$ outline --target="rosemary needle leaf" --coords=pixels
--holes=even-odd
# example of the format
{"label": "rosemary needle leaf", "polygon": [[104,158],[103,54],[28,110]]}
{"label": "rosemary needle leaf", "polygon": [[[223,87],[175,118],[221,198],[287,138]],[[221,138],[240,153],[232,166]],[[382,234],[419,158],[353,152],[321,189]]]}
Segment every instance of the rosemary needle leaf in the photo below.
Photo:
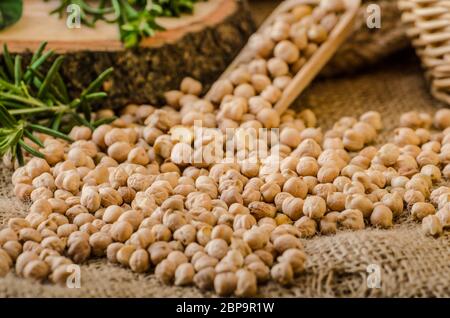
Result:
{"label": "rosemary needle leaf", "polygon": [[89,94],[96,92],[101,86],[106,79],[110,76],[113,71],[113,67],[109,68],[103,72],[88,86],[88,88],[83,91],[81,95],[82,98]]}
{"label": "rosemary needle leaf", "polygon": [[20,139],[18,143],[19,143],[22,148],[29,153],[36,157],[43,158],[44,158],[44,155],[40,152],[34,149],[28,145],[21,139]]}
{"label": "rosemary needle leaf", "polygon": [[19,165],[23,166],[24,164],[24,160],[23,153],[21,147],[17,146],[15,148],[15,152],[17,159],[19,163]]}
{"label": "rosemary needle leaf", "polygon": [[73,140],[68,136],[67,135],[60,132],[47,127],[36,124],[28,124],[28,127],[33,130],[39,132],[58,138],[66,140],[72,142]]}
{"label": "rosemary needle leaf", "polygon": [[22,58],[20,55],[16,55],[15,59],[14,72],[15,85],[17,86],[21,84],[20,83],[22,79]]}
{"label": "rosemary needle leaf", "polygon": [[44,144],[35,136],[27,130],[24,130],[24,135],[33,142],[37,145],[42,148],[44,148]]}
{"label": "rosemary needle leaf", "polygon": [[14,64],[11,56],[9,52],[8,48],[6,44],[4,44],[3,49],[3,56],[6,67],[9,74],[12,78],[14,75]]}
{"label": "rosemary needle leaf", "polygon": [[54,62],[50,68],[39,90],[38,94],[38,98],[42,98],[47,92],[49,87],[52,83],[54,79],[55,75],[59,70],[64,60],[64,56],[59,56]]}
{"label": "rosemary needle leaf", "polygon": [[48,42],[42,42],[36,51],[33,55],[31,60],[31,64],[32,64],[40,57],[41,57],[44,50],[47,45]]}

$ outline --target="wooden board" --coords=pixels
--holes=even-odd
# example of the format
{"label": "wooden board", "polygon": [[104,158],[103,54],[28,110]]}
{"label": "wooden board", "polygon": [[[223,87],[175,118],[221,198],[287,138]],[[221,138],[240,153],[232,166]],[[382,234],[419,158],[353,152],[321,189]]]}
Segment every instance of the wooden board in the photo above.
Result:
{"label": "wooden board", "polygon": [[[21,52],[28,49],[32,50],[37,48],[41,42],[45,41],[49,42],[49,47],[59,52],[78,51],[118,51],[124,49],[120,39],[119,31],[117,25],[98,20],[94,29],[84,25],[79,28],[69,28],[66,24],[66,17],[60,18],[57,14],[49,15],[52,10],[58,6],[59,0],[53,0],[46,2],[42,0],[25,0],[23,16],[19,22],[11,27],[0,32],[0,44],[7,43],[13,52]],[[153,37],[144,39],[141,44],[142,47],[153,47],[176,41],[189,32],[198,32],[204,28],[213,26],[221,22],[236,11],[237,3],[233,0],[208,0],[210,1],[196,3],[193,15],[184,15],[178,18],[158,18],[157,22],[167,30],[159,32]]]}
{"label": "wooden board", "polygon": [[243,46],[255,29],[246,0],[211,0],[198,2],[195,6],[194,15],[185,15],[180,18],[162,18],[157,21],[167,29],[158,33],[153,37],[144,39],[138,49],[125,49],[120,41],[117,25],[99,22],[94,29],[83,25],[80,29],[71,29],[66,26],[66,20],[54,15],[49,17],[49,13],[59,1],[53,0],[47,3],[42,0],[25,0],[24,15],[16,25],[0,32],[0,45],[7,43],[11,51],[23,54],[25,58],[30,57],[30,52],[36,49],[43,40],[49,42],[48,48],[66,56],[62,71],[74,97],[91,81],[106,68],[113,66],[115,71],[108,90],[109,97],[103,106],[118,108],[128,103],[148,103],[157,105],[163,103],[163,93],[168,90],[178,88],[180,82],[184,76],[190,76],[210,84],[226,67]]}

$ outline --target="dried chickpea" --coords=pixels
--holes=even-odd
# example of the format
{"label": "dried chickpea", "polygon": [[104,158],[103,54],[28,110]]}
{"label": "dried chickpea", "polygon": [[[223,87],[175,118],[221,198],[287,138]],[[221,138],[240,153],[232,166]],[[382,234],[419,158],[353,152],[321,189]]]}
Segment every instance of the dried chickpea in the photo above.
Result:
{"label": "dried chickpea", "polygon": [[376,204],[373,209],[373,211],[370,216],[370,221],[373,226],[375,226],[383,228],[388,228],[393,226],[393,214],[391,210],[386,205],[382,204]]}
{"label": "dried chickpea", "polygon": [[435,208],[432,204],[424,202],[418,202],[413,204],[411,210],[411,214],[414,218],[418,220],[422,220],[426,217],[430,215],[434,215],[436,211],[435,212]]}
{"label": "dried chickpea", "polygon": [[438,216],[434,215],[427,215],[422,221],[422,230],[424,234],[432,236],[438,236],[442,234],[443,228],[440,220]]}
{"label": "dried chickpea", "polygon": [[271,272],[271,277],[277,282],[282,285],[290,285],[292,282],[294,277],[294,273],[292,267],[289,263],[285,262],[281,262],[272,267]]}
{"label": "dried chickpea", "polygon": [[313,219],[318,219],[322,218],[326,211],[326,204],[325,200],[321,197],[317,196],[310,196],[305,199],[303,207],[303,213],[307,216]]}

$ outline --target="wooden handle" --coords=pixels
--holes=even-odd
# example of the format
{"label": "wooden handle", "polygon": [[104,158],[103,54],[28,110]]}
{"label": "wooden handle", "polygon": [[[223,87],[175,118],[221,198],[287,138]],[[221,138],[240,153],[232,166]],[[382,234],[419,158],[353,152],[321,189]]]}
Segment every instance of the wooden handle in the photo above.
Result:
{"label": "wooden handle", "polygon": [[331,58],[340,46],[351,33],[358,9],[360,5],[360,0],[346,0],[347,10],[340,18],[338,23],[333,29],[328,39],[320,45],[318,49],[313,55],[294,77],[290,83],[283,92],[281,97],[274,107],[274,108],[280,115],[287,110],[292,103],[299,96]]}

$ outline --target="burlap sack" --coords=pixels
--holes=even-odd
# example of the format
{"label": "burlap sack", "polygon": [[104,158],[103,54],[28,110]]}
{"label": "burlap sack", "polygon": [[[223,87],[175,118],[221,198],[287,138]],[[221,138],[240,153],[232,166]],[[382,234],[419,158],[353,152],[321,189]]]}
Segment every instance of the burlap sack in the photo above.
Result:
{"label": "burlap sack", "polygon": [[[439,297],[450,296],[450,236],[448,232],[442,237],[435,239],[423,236],[420,230],[420,225],[410,220],[404,215],[401,223],[390,230],[381,230],[369,229],[356,232],[341,232],[333,236],[318,236],[304,242],[308,256],[306,271],[291,288],[284,288],[272,282],[260,288],[260,296],[271,297],[285,296],[306,297],[429,297],[434,296]],[[296,107],[308,106],[314,110],[323,126],[330,127],[336,119],[342,116],[356,116],[371,108],[381,112],[386,129],[380,137],[380,141],[390,137],[389,129],[397,123],[400,113],[412,109],[429,112],[434,111],[439,105],[430,97],[416,59],[402,57],[378,69],[358,76],[320,81],[316,82],[296,103]],[[0,278],[0,297],[34,296],[49,297],[191,297],[213,296],[213,293],[203,293],[195,288],[181,288],[162,285],[150,274],[135,274],[128,270],[115,265],[108,264],[105,260],[94,260],[82,266],[82,283],[80,289],[72,289],[34,282],[18,278],[14,273],[10,273],[4,278]],[[26,215],[26,207],[12,196],[12,188],[10,182],[10,171],[2,167],[0,182],[0,227],[12,216]],[[367,270],[369,264],[379,266],[381,277],[380,288],[369,288],[366,281],[370,274]]]}

